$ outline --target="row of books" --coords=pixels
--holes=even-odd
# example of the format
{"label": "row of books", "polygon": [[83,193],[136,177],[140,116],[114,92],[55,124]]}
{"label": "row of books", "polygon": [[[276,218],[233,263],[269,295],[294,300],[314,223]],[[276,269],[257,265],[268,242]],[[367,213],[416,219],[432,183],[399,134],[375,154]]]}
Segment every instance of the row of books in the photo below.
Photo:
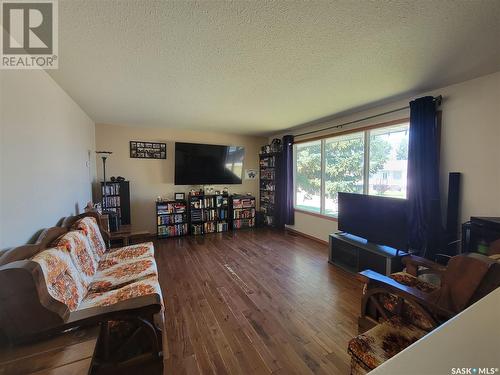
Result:
{"label": "row of books", "polygon": [[227,222],[208,222],[203,224],[203,228],[204,232],[205,233],[224,232],[228,230],[228,226]]}
{"label": "row of books", "polygon": [[120,205],[120,197],[118,196],[109,196],[105,198],[103,195],[103,203],[104,203],[106,207],[119,207]]}
{"label": "row of books", "polygon": [[177,214],[160,216],[157,216],[157,224],[160,225],[168,225],[186,222],[186,215],[182,213]]}
{"label": "row of books", "polygon": [[161,236],[166,236],[170,237],[175,236],[180,236],[188,234],[188,225],[186,224],[176,224],[178,225],[160,226],[158,228],[158,235]]}
{"label": "row of books", "polygon": [[260,190],[269,191],[275,191],[275,183],[271,181],[266,180],[262,180],[261,183]]}
{"label": "row of books", "polygon": [[203,234],[203,225],[201,224],[192,224],[191,227],[191,234],[197,235],[202,234]]}
{"label": "row of books", "polygon": [[255,207],[255,200],[252,196],[252,198],[233,198],[233,208],[239,209],[240,208],[250,208]]}
{"label": "row of books", "polygon": [[255,209],[253,208],[246,210],[241,210],[233,211],[233,218],[236,219],[251,218],[255,217]]}
{"label": "row of books", "polygon": [[250,218],[252,219],[237,219],[233,221],[233,227],[234,229],[247,228],[254,227],[255,225],[255,218]]}
{"label": "row of books", "polygon": [[158,215],[172,214],[175,213],[182,213],[186,212],[186,204],[182,202],[164,202],[166,203],[161,203],[157,205],[157,211]]}
{"label": "row of books", "polygon": [[193,210],[191,213],[191,221],[196,222],[205,221],[212,220],[210,221],[217,220],[223,220],[227,219],[228,215],[228,210],[226,209],[211,209],[207,210]]}
{"label": "row of books", "polygon": [[106,189],[106,195],[119,195],[120,193],[120,183],[108,182],[107,182],[105,186],[103,184],[102,187],[102,194],[104,195]]}
{"label": "row of books", "polygon": [[260,163],[260,167],[275,167],[275,157],[273,156],[268,156],[270,157],[262,158],[261,159],[259,163]]}
{"label": "row of books", "polygon": [[190,196],[190,208],[216,208],[227,207],[228,203],[228,197],[220,195],[215,196]]}
{"label": "row of books", "polygon": [[261,191],[261,205],[262,207],[262,203],[268,203],[273,204],[275,203],[275,199],[274,192]]}
{"label": "row of books", "polygon": [[112,207],[110,208],[106,208],[106,211],[116,212],[120,218],[121,216],[121,208],[119,207]]}
{"label": "row of books", "polygon": [[270,203],[265,203],[267,204],[261,204],[260,211],[265,214],[273,214],[274,210],[274,205]]}
{"label": "row of books", "polygon": [[274,180],[275,176],[275,171],[274,169],[266,168],[262,168],[260,172],[261,179],[263,179]]}

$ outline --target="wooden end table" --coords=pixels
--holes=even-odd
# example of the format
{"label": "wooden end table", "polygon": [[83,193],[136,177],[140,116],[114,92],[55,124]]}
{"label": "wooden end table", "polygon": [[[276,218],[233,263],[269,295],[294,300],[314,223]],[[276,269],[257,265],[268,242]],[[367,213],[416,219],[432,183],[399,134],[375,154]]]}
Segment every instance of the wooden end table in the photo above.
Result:
{"label": "wooden end table", "polygon": [[132,231],[131,225],[121,225],[119,230],[115,232],[110,232],[110,241],[121,241],[122,246],[128,246],[131,240],[135,239],[144,238],[151,236],[151,232],[147,231]]}
{"label": "wooden end table", "polygon": [[30,374],[45,375],[82,374],[90,374],[93,358],[99,335],[99,326],[89,328],[73,330],[48,339],[42,340],[35,343],[17,345],[12,347],[0,348],[0,374]]}

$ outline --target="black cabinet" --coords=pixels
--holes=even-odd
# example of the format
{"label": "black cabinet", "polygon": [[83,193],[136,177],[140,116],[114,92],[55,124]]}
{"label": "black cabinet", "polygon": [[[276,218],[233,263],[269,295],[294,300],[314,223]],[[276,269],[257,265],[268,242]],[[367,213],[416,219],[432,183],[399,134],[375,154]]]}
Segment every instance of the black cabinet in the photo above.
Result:
{"label": "black cabinet", "polygon": [[259,154],[260,181],[259,182],[260,186],[259,190],[260,196],[260,212],[263,217],[263,224],[270,226],[276,226],[278,219],[278,208],[276,199],[277,189],[277,182],[279,170],[278,170],[281,160],[281,152],[275,152],[273,153]]}
{"label": "black cabinet", "polygon": [[340,232],[329,235],[329,262],[351,272],[358,272],[369,269],[385,275],[401,271],[402,267],[401,258],[408,254],[390,247],[371,243],[364,239],[350,234]]}
{"label": "black cabinet", "polygon": [[256,210],[256,206],[255,197],[246,195],[232,195],[230,201],[230,213],[232,225],[232,229],[234,230],[238,229],[251,228],[255,227]]}
{"label": "black cabinet", "polygon": [[[129,181],[108,181],[105,187],[103,181],[101,183],[102,205],[104,210],[116,212],[122,225],[127,225],[131,224],[130,211],[130,194]],[[105,200],[105,189],[106,187],[106,201]]]}
{"label": "black cabinet", "polygon": [[222,195],[194,195],[190,194],[188,198],[189,221],[190,225],[190,233],[196,235],[228,231],[229,227],[229,197]]}
{"label": "black cabinet", "polygon": [[490,245],[494,242],[500,240],[500,217],[471,217],[471,220],[462,226],[462,252],[478,252],[486,255],[490,254]]}

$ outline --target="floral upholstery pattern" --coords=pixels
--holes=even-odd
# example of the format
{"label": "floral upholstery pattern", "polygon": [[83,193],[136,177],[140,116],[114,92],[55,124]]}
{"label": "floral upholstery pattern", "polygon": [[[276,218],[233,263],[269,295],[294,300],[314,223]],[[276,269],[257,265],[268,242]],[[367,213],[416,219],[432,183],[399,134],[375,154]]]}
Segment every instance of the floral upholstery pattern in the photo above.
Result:
{"label": "floral upholstery pattern", "polygon": [[104,254],[99,262],[99,266],[98,269],[101,270],[106,269],[129,260],[147,258],[154,259],[154,247],[152,242],[146,242],[148,243],[143,243],[110,250],[110,251]]}
{"label": "floral upholstery pattern", "polygon": [[392,318],[391,319],[377,325],[368,331],[352,339],[348,345],[348,352],[351,356],[351,366],[356,372],[361,374],[363,369],[366,372],[371,371],[382,363],[412,344],[425,335],[427,332],[412,325],[403,323],[399,318]]}
{"label": "floral upholstery pattern", "polygon": [[[400,316],[404,321],[409,322],[419,328],[426,331],[432,331],[435,327],[435,323],[427,318],[420,310],[420,309],[410,302],[405,300],[402,306]],[[398,297],[392,294],[381,295],[381,301],[384,308],[393,314],[396,314],[397,311]]]}
{"label": "floral upholstery pattern", "polygon": [[97,261],[94,256],[91,246],[84,234],[79,231],[70,231],[58,239],[55,243],[56,247],[64,249],[69,252],[72,261],[80,275],[84,286],[87,288],[97,270]]}
{"label": "floral upholstery pattern", "polygon": [[117,289],[105,292],[89,293],[82,301],[78,308],[79,310],[94,307],[111,305],[131,298],[154,294],[158,294],[161,298],[161,292],[158,280],[156,276],[151,276]]}
{"label": "floral upholstery pattern", "polygon": [[95,256],[96,260],[98,260],[102,257],[106,250],[106,246],[98,225],[96,219],[93,217],[85,217],[77,221],[74,225],[72,229],[80,231],[86,236],[91,246]]}
{"label": "floral upholstery pattern", "polygon": [[157,277],[158,273],[154,259],[145,259],[130,260],[126,262],[122,262],[109,268],[99,269],[89,287],[89,293],[104,292],[119,288],[134,282],[150,276],[153,276]]}
{"label": "floral upholstery pattern", "polygon": [[408,273],[404,272],[397,272],[399,273],[394,273],[390,275],[390,277],[401,284],[415,288],[425,293],[429,293],[439,288],[435,285],[424,281]]}
{"label": "floral upholstery pattern", "polygon": [[[435,328],[435,325],[433,321],[428,319],[420,310],[420,309],[410,302],[405,299],[400,316],[406,321],[425,331],[429,331]],[[400,272],[389,275],[391,278],[400,283],[407,286],[413,287],[427,293],[431,292],[437,289],[436,285],[421,280],[414,276],[405,272]],[[386,294],[381,296],[380,297],[380,302],[385,309],[393,314],[397,313],[398,297],[392,294]]]}
{"label": "floral upholstery pattern", "polygon": [[43,273],[49,294],[55,299],[67,305],[70,311],[74,311],[97,306],[105,306],[114,304],[131,298],[153,294],[159,295],[161,300],[161,291],[158,279],[158,273],[154,256],[154,248],[152,242],[145,243],[123,247],[106,252],[106,247],[95,218],[91,217],[85,217],[74,224],[71,230],[56,240],[52,248],[44,250],[31,259],[38,264]]}
{"label": "floral upholstery pattern", "polygon": [[44,276],[49,294],[55,299],[63,303],[68,307],[70,311],[75,311],[86,293],[86,290],[72,261],[70,256],[65,250],[58,248],[51,248],[41,252],[31,259],[38,263]]}

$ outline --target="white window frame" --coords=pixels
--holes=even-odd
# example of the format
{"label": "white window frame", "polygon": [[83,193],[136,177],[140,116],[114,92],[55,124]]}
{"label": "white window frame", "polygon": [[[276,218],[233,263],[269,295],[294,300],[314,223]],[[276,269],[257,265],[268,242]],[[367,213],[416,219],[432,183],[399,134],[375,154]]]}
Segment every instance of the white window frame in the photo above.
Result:
{"label": "white window frame", "polygon": [[[296,150],[297,144],[293,144],[293,200],[294,210],[317,216],[321,216],[327,219],[333,220],[337,220],[337,215],[326,214],[325,210],[326,200],[325,188],[326,182],[326,169],[325,150],[326,140],[348,134],[347,132],[342,132],[335,134],[331,134],[324,136],[319,139],[310,139],[299,143],[306,143],[320,140],[321,144],[320,148],[321,152],[321,174],[320,197],[320,214],[314,211],[296,207],[296,198],[297,194],[296,187],[296,178],[297,168]],[[370,148],[371,130],[378,129],[389,128],[409,123],[409,118],[407,118],[388,122],[352,130],[352,133],[364,132],[364,141],[363,150],[364,154],[363,173],[363,194],[369,194],[369,176],[370,170],[369,166],[370,158]]]}

